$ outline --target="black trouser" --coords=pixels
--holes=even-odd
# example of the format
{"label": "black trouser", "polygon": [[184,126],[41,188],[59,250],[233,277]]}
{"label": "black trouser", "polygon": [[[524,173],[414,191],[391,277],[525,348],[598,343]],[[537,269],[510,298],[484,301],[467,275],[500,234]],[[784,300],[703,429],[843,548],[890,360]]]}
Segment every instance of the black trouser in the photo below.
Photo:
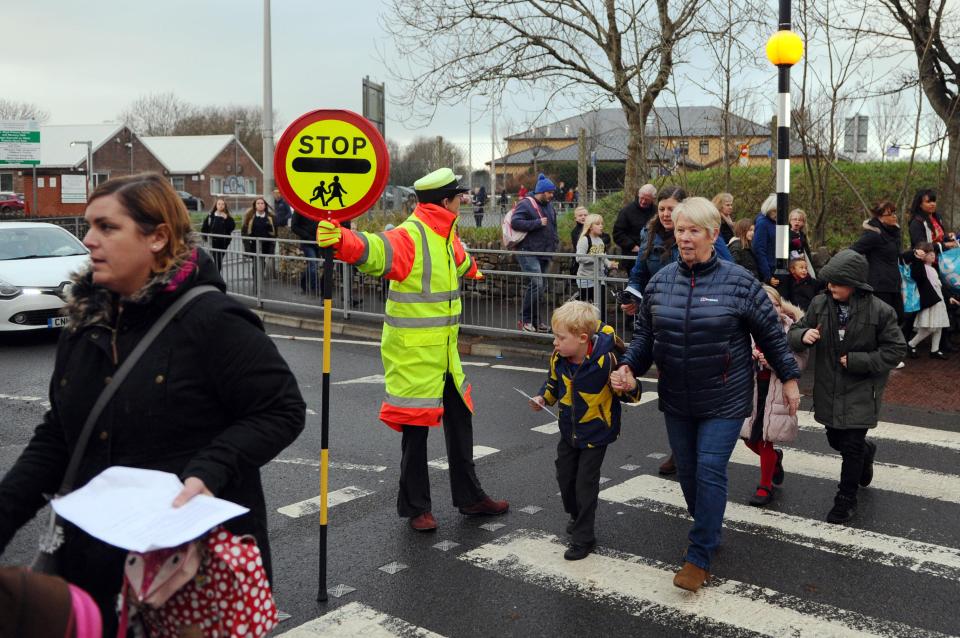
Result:
{"label": "black trouser", "polygon": [[[453,505],[457,507],[465,507],[476,503],[486,497],[476,476],[473,454],[472,414],[465,404],[453,382],[452,377],[448,374],[445,381],[443,396],[443,430],[445,439]],[[432,509],[427,458],[427,442],[430,426],[404,425],[402,435],[402,452],[397,509],[400,517],[415,517]]]}
{"label": "black trouser", "polygon": [[484,216],[484,211],[483,207],[479,207],[474,210],[474,215],[476,227],[481,228]]}
{"label": "black trouser", "polygon": [[556,464],[557,477],[564,509],[574,521],[571,536],[571,541],[580,545],[595,542],[594,525],[599,491],[601,467],[606,451],[606,446],[580,449],[571,445],[562,437],[558,444]]}
{"label": "black trouser", "polygon": [[902,294],[900,291],[894,292],[878,292],[874,291],[874,296],[889,305],[895,310],[897,317],[897,321],[905,340],[909,340],[910,337],[907,333],[907,329],[913,326],[913,317],[910,318],[909,326],[906,325]]}
{"label": "black trouser", "polygon": [[842,455],[842,463],[840,481],[838,488],[838,495],[846,497],[856,501],[856,496],[862,472],[866,448],[865,439],[868,429],[842,429],[826,427],[826,432],[829,445]]}

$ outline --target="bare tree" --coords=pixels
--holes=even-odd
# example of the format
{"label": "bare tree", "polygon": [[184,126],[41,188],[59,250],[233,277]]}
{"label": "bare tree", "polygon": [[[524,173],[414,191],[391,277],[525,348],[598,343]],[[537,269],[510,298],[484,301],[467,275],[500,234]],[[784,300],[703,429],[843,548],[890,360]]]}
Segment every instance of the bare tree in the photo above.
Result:
{"label": "bare tree", "polygon": [[909,117],[903,106],[900,92],[895,92],[881,97],[874,102],[874,106],[871,123],[876,140],[876,147],[880,155],[881,161],[885,161],[888,148],[902,140],[909,130],[907,118]]}
{"label": "bare tree", "polygon": [[46,122],[49,118],[49,113],[33,103],[0,98],[0,119],[5,120],[34,120],[41,123]]}
{"label": "bare tree", "polygon": [[139,134],[149,136],[172,135],[178,122],[195,113],[196,107],[180,99],[172,92],[145,95],[138,98],[122,111],[118,118],[134,131]]}
{"label": "bare tree", "polygon": [[908,44],[915,54],[921,86],[933,111],[944,123],[948,144],[948,152],[943,192],[944,208],[954,228],[957,224],[960,207],[960,60],[955,56],[960,48],[960,15],[953,0],[880,0],[877,4],[885,20],[874,26],[873,32],[894,42],[899,40]]}
{"label": "bare tree", "polygon": [[644,127],[647,117],[674,69],[674,54],[694,30],[694,15],[706,3],[702,0],[392,0],[381,24],[391,34],[397,54],[385,58],[402,89],[396,98],[399,104],[430,119],[438,105],[462,102],[465,87],[498,96],[512,83],[547,90],[547,94],[576,93],[588,99],[606,95],[617,101],[625,114],[630,135],[625,173],[625,200],[631,198],[647,171]]}
{"label": "bare tree", "polygon": [[432,137],[419,137],[405,147],[400,147],[394,140],[387,143],[391,155],[390,160],[390,180],[393,184],[412,186],[415,181],[438,166],[450,166],[456,174],[466,173],[467,167],[462,149],[440,138]]}

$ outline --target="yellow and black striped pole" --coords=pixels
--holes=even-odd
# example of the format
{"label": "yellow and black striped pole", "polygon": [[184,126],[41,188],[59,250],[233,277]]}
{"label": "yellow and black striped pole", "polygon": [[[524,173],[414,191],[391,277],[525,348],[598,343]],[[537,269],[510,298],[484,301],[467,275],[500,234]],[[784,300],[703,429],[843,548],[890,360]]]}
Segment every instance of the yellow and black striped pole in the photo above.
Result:
{"label": "yellow and black striped pole", "polygon": [[321,248],[323,263],[322,293],[323,297],[323,336],[321,432],[320,473],[320,525],[319,548],[319,588],[317,600],[321,602],[327,601],[328,597],[326,581],[327,571],[328,492],[329,434],[329,424],[331,352],[332,294],[333,285],[334,253],[333,247]]}

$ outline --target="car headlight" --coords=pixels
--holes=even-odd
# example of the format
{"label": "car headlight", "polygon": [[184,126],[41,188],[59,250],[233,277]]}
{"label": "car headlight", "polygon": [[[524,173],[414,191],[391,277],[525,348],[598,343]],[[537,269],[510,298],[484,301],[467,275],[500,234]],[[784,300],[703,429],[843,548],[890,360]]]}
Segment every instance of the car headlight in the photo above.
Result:
{"label": "car headlight", "polygon": [[21,294],[21,289],[18,287],[0,278],[0,298],[7,299],[13,298]]}

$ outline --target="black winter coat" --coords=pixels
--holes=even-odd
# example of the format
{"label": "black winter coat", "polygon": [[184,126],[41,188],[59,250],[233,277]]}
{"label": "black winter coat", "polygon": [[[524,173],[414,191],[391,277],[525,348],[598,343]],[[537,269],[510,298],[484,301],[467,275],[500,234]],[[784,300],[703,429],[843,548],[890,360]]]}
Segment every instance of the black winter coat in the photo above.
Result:
{"label": "black winter coat", "polygon": [[[914,249],[919,242],[932,241],[933,226],[926,215],[913,215],[910,220],[908,228],[910,240],[910,247]],[[937,220],[944,232],[944,241],[938,242],[940,249],[946,249],[943,245],[947,240],[946,236],[947,228],[943,221],[942,217],[938,213],[934,212],[932,216]]]}
{"label": "black winter coat", "polygon": [[655,361],[659,372],[658,389],[660,410],[675,416],[694,418],[745,418],[751,416],[754,402],[754,363],[752,357],[751,334],[778,377],[783,381],[799,378],[800,372],[773,306],[758,280],[740,266],[718,259],[715,253],[708,261],[689,267],[681,260],[662,267],[651,279],[646,288],[639,312],[635,333],[624,360],[637,375],[644,374]]}
{"label": "black winter coat", "polygon": [[916,284],[919,294],[920,310],[932,307],[942,301],[946,302],[946,300],[941,298],[927,276],[924,263],[914,255],[913,250],[907,250],[901,256],[905,263],[909,265],[911,276]]}
{"label": "black winter coat", "polygon": [[217,215],[212,212],[202,221],[201,233],[222,236],[220,237],[212,237],[211,242],[212,247],[219,250],[223,250],[227,248],[231,241],[230,236],[235,228],[235,220],[229,215],[225,218]]}
{"label": "black winter coat", "polygon": [[901,278],[898,263],[902,247],[901,229],[897,226],[889,226],[884,224],[876,217],[863,222],[862,226],[864,230],[860,238],[852,245],[851,249],[865,256],[869,265],[869,273],[868,282],[875,292],[886,293],[901,293]]}
{"label": "black winter coat", "polygon": [[[295,440],[305,425],[305,406],[295,378],[253,312],[225,294],[207,293],[190,302],[155,340],[120,387],[95,426],[79,468],[76,487],[81,487],[106,468],[118,465],[172,472],[181,478],[198,477],[217,496],[250,508],[249,513],[225,523],[232,532],[255,535],[269,573],[270,565],[266,510],[259,469]],[[226,289],[210,256],[198,250],[197,267],[172,293],[165,290],[174,273],[160,274],[133,297],[117,302],[116,295],[92,283],[90,273],[77,274],[68,309],[71,324],[61,332],[50,389],[50,407],[22,454],[0,483],[0,553],[16,532],[45,505],[44,493],[56,493],[85,419],[104,386],[165,308],[187,289],[203,283]],[[67,524],[62,576],[91,593],[100,607],[108,627],[117,623],[112,608],[122,583],[124,551],[103,543]]]}
{"label": "black winter coat", "polygon": [[811,277],[809,275],[803,279],[798,281],[792,274],[788,274],[781,283],[781,292],[786,300],[803,310],[806,311],[815,296],[825,288],[826,284]]}
{"label": "black winter coat", "polygon": [[743,248],[740,239],[738,238],[731,241],[728,246],[729,250],[734,261],[749,272],[759,280],[760,276],[756,258],[753,252],[750,248]]}
{"label": "black winter coat", "polygon": [[308,241],[316,241],[316,237],[318,222],[310,219],[298,212],[294,212],[291,224],[291,231],[300,239]]}
{"label": "black winter coat", "polygon": [[613,233],[614,242],[621,248],[623,254],[628,255],[634,254],[633,249],[641,246],[641,235],[645,227],[656,211],[654,206],[641,208],[637,199],[635,199],[620,210],[614,224]]}

